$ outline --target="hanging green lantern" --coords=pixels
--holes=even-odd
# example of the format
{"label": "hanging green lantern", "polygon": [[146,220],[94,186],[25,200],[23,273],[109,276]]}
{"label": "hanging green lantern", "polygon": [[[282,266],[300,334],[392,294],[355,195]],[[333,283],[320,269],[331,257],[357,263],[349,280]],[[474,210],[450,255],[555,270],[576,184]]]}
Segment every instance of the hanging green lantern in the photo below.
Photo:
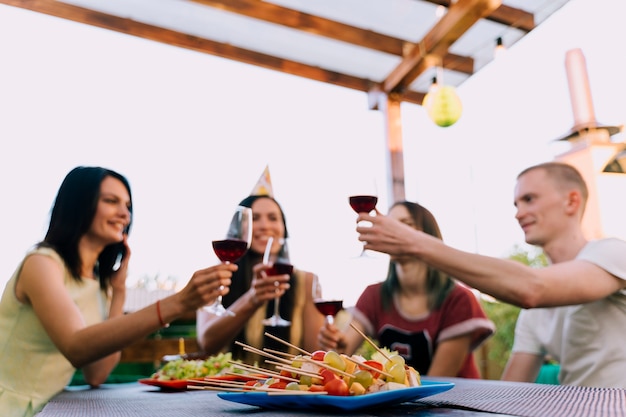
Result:
{"label": "hanging green lantern", "polygon": [[447,127],[456,123],[461,116],[462,112],[462,103],[456,92],[455,88],[451,86],[442,86],[431,89],[433,90],[424,97],[423,104],[430,118],[440,127]]}

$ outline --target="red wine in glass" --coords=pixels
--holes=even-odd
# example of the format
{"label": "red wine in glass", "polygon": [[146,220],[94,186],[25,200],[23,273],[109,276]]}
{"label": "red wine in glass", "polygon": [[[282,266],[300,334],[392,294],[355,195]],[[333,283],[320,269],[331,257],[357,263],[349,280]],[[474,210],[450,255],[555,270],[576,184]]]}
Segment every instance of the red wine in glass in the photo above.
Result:
{"label": "red wine in glass", "polygon": [[[251,208],[248,207],[238,206],[229,223],[224,239],[212,241],[213,250],[222,263],[230,263],[238,261],[247,251],[251,244],[252,236],[253,217]],[[203,307],[203,311],[219,316],[227,315],[232,316],[236,315],[232,311],[225,308],[222,303],[222,295],[220,293],[212,304]],[[222,291],[224,287],[220,286],[219,290]]]}
{"label": "red wine in glass", "polygon": [[247,251],[248,244],[245,240],[235,239],[226,239],[222,240],[217,240],[212,242],[213,248],[215,253],[219,259],[223,262],[229,262],[233,263],[240,259]]}
{"label": "red wine in glass", "polygon": [[[358,213],[369,213],[374,210],[378,201],[378,197],[374,195],[354,195],[349,197],[349,203],[353,210]],[[358,258],[367,258],[365,248],[363,248]]]}
{"label": "red wine in glass", "polygon": [[[265,326],[275,327],[282,327],[289,326],[291,322],[282,318],[279,312],[279,305],[280,297],[275,297],[274,302],[274,314],[270,317],[262,321]],[[269,277],[273,276],[286,274],[291,275],[294,269],[293,265],[287,262],[278,260],[279,261],[274,262],[272,266],[266,270],[266,275]]]}
{"label": "red wine in glass", "polygon": [[326,318],[328,322],[332,323],[336,315],[339,311],[343,309],[343,300],[329,300],[315,299],[314,303],[316,307]]}
{"label": "red wine in glass", "polygon": [[267,276],[271,276],[280,275],[286,274],[291,275],[293,271],[293,265],[289,264],[290,263],[280,262],[278,261],[274,263],[272,267],[266,270],[266,272]]}
{"label": "red wine in glass", "polygon": [[359,213],[363,212],[368,213],[375,209],[378,200],[378,196],[366,195],[355,195],[349,197],[349,201],[350,205],[355,212]]}

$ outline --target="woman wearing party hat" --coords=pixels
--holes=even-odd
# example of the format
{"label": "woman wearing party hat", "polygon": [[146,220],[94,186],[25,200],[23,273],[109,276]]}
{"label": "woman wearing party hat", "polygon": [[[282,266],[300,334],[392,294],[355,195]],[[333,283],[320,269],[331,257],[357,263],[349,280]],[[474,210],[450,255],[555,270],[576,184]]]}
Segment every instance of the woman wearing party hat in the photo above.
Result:
{"label": "woman wearing party hat", "polygon": [[[234,342],[238,341],[259,348],[268,347],[284,351],[289,350],[285,345],[264,334],[268,332],[310,352],[318,349],[317,335],[324,322],[324,318],[315,307],[311,291],[314,274],[294,267],[291,273],[274,272],[273,266],[279,262],[289,263],[287,245],[288,232],[284,212],[274,197],[269,170],[267,166],[249,196],[243,199],[238,205],[252,208],[253,215],[253,235],[250,249],[237,263],[239,268],[233,275],[229,293],[223,297],[223,304],[232,314],[217,316],[200,308],[197,314],[197,332],[199,345],[206,354],[214,354],[221,351],[231,351],[235,359],[243,359],[250,363],[259,359]],[[274,305],[279,301],[279,308]]]}

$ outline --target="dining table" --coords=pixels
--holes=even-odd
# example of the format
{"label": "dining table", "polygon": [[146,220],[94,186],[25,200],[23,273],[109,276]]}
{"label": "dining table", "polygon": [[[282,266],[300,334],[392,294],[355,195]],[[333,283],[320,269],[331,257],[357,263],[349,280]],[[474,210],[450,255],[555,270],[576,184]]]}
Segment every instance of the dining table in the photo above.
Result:
{"label": "dining table", "polygon": [[196,389],[180,390],[169,390],[136,382],[116,384],[106,384],[97,388],[82,386],[68,387],[53,398],[36,417],[170,417],[197,417],[208,416],[235,417],[252,413],[256,416],[277,416],[298,415],[302,416],[333,415],[367,416],[478,417],[518,416],[523,417],[609,417],[626,416],[626,390],[617,388],[597,388],[457,378],[437,378],[425,377],[424,382],[455,384],[451,389],[424,397],[378,407],[367,407],[352,411],[308,408],[299,410],[292,407],[284,409],[266,408],[225,400],[214,391]]}

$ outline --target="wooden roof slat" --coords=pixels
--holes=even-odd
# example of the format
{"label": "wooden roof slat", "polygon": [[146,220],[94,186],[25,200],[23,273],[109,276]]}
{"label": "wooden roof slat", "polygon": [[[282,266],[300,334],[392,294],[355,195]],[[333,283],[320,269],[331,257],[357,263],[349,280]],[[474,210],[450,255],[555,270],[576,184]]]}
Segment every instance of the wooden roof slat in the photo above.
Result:
{"label": "wooden roof slat", "polygon": [[[352,26],[328,19],[258,0],[190,0],[196,3],[212,7],[301,31],[347,43],[369,49],[397,56],[403,56],[408,41],[390,36]],[[444,68],[457,71],[469,75],[474,75],[474,58],[453,54],[448,54],[444,58]]]}
{"label": "wooden roof slat", "polygon": [[[306,64],[279,58],[272,56],[191,35],[138,22],[131,19],[115,16],[52,0],[0,0],[0,3],[19,7],[37,12],[119,32],[171,45],[180,47],[282,72],[321,82],[365,92],[369,91],[374,83],[370,80],[348,75]],[[424,95],[415,93],[405,100],[420,105]],[[418,101],[412,101],[412,96]]]}
{"label": "wooden roof slat", "polygon": [[[485,17],[485,19],[511,27],[513,27],[528,32],[532,31],[536,27],[534,15],[524,10],[523,10],[502,4],[500,6]],[[450,0],[423,0],[434,4],[443,6],[449,8],[452,3]]]}
{"label": "wooden roof slat", "polygon": [[398,56],[402,56],[405,41],[386,35],[363,29],[291,9],[258,0],[190,0],[196,3],[212,7],[301,31],[333,39]]}
{"label": "wooden roof slat", "polygon": [[501,5],[501,0],[458,0],[427,34],[423,39],[388,76],[382,84],[383,91],[388,94],[394,92],[403,93],[414,80],[429,67],[436,65],[441,65],[441,57],[445,55],[452,44],[457,40],[480,19],[488,15],[494,10]]}
{"label": "wooden roof slat", "polygon": [[[125,17],[124,13],[110,14],[55,0],[0,0],[0,4],[5,4],[139,37],[285,73],[309,79],[366,92],[376,90],[395,97],[400,100],[421,104],[426,91],[414,91],[409,88],[420,75],[435,65],[470,76],[476,71],[474,57],[451,53],[448,49],[482,18],[504,25],[503,32],[509,27],[528,32],[534,29],[536,25],[533,13],[503,4],[502,0],[418,0],[447,7],[447,12],[417,44],[370,30],[259,0],[188,0],[211,9],[219,10],[322,37],[369,50],[400,57],[400,63],[382,80],[376,75],[356,76],[333,69],[331,63],[307,63],[290,60],[287,54],[262,52],[184,32],[181,28],[169,29]],[[143,9],[152,7],[148,1]],[[354,70],[356,74],[368,73]],[[469,56],[473,52],[463,52]]]}
{"label": "wooden roof slat", "polygon": [[524,31],[528,33],[536,28],[534,14],[502,4],[486,18],[495,22],[500,23],[512,28],[516,28]]}

